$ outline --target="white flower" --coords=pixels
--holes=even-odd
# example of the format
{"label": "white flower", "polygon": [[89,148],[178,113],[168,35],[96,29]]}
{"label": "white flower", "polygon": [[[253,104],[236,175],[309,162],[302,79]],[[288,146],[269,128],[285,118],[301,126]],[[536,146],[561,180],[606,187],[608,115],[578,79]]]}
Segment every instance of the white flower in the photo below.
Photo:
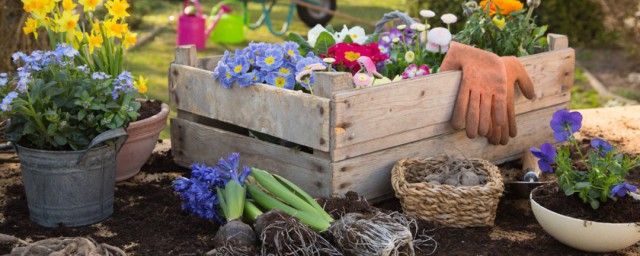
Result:
{"label": "white flower", "polygon": [[393,43],[397,43],[401,40],[398,38],[393,38],[392,41]]}
{"label": "white flower", "polygon": [[337,32],[333,35],[335,40],[337,43],[342,42],[343,42],[346,37],[349,33],[349,30],[346,25],[343,25],[343,29],[339,32]]}
{"label": "white flower", "polygon": [[405,61],[409,63],[413,62],[415,58],[415,53],[412,51],[407,51],[405,54]]}
{"label": "white flower", "polygon": [[424,24],[418,23],[414,23],[410,25],[410,27],[412,30],[421,32],[426,30],[426,25]]}
{"label": "white flower", "polygon": [[323,61],[324,62],[328,64],[331,64],[335,62],[336,60],[333,58],[324,58]]}
{"label": "white flower", "polygon": [[327,31],[322,25],[318,24],[312,28],[308,33],[307,38],[308,43],[313,47],[314,47],[319,36],[322,32],[327,32]]}
{"label": "white flower", "polygon": [[399,30],[403,30],[408,26],[404,24],[400,25],[398,25],[397,28]]}
{"label": "white flower", "polygon": [[367,39],[366,33],[364,29],[362,27],[358,26],[355,26],[348,30],[348,34],[351,38],[353,42],[360,44],[364,44]]}
{"label": "white flower", "polygon": [[437,53],[446,53],[448,50],[449,46],[447,45],[440,45],[430,42],[425,46],[425,50],[430,52]]}
{"label": "white flower", "polygon": [[441,20],[446,24],[451,24],[456,22],[457,21],[457,17],[454,14],[448,13],[441,16]]}
{"label": "white flower", "polygon": [[419,14],[423,17],[426,18],[430,18],[435,16],[436,15],[435,12],[434,12],[430,10],[421,10]]}
{"label": "white flower", "polygon": [[437,27],[430,30],[429,31],[427,35],[427,39],[429,43],[433,43],[442,46],[448,45],[451,41],[452,37],[452,35],[448,29],[441,27]]}

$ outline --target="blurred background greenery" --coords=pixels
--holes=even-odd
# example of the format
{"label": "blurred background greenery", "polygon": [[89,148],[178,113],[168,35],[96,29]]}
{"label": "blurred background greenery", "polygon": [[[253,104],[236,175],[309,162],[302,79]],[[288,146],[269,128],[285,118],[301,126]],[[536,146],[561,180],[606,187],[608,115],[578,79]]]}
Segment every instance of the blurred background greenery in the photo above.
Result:
{"label": "blurred background greenery", "polygon": [[[588,62],[595,51],[606,49],[622,50],[629,55],[628,61],[633,65],[640,63],[640,26],[638,26],[638,0],[580,0],[576,1],[558,0],[542,0],[541,7],[535,11],[539,24],[548,24],[550,32],[567,35],[570,39],[571,46],[577,49],[577,60]],[[169,64],[174,58],[174,51],[176,39],[176,21],[182,10],[184,0],[129,0],[131,5],[129,21],[131,30],[139,33],[138,39],[150,37],[147,41],[127,53],[128,70],[135,74],[141,74],[149,79],[149,88],[148,97],[168,102],[167,75]],[[415,17],[420,9],[432,9],[439,15],[446,13],[454,13],[463,21],[461,5],[465,0],[393,0],[379,1],[359,0],[339,1],[337,11],[371,23],[378,21],[384,13],[395,10],[407,11]],[[31,42],[20,33],[26,17],[18,0],[0,0],[0,34],[4,38],[19,38],[19,43],[15,44],[13,40],[0,40],[0,73],[14,69],[9,61],[11,54],[17,50],[28,51],[41,47],[47,42]],[[571,108],[587,108],[604,106],[608,100],[589,87],[583,68],[578,67],[576,71],[576,84],[574,88]],[[286,38],[272,35],[264,26],[256,30],[245,29],[245,43],[237,45],[227,45],[208,41],[206,50],[198,51],[198,58],[222,54],[225,50],[232,50],[246,46],[250,41],[281,42]],[[284,22],[291,1],[279,1],[271,13],[276,29]],[[289,30],[305,35],[308,29],[295,14]],[[623,89],[612,90],[625,97],[639,99],[640,93],[631,89]],[[250,2],[248,10],[253,21],[261,14],[260,4]],[[204,14],[208,14],[219,1],[211,0],[201,0]],[[334,27],[357,25],[335,16],[331,23]],[[459,21],[452,29],[454,32],[459,30],[463,23]],[[162,133],[162,138],[169,138],[168,128]],[[362,26],[370,33],[374,30],[368,26]],[[580,54],[590,50],[590,54]]]}

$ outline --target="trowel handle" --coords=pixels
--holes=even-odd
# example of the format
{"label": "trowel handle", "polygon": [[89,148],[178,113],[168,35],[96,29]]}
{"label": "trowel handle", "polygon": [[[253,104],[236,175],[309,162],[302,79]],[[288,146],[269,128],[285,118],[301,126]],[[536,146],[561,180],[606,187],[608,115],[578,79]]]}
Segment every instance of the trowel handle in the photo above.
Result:
{"label": "trowel handle", "polygon": [[522,166],[522,170],[526,173],[534,173],[537,178],[539,178],[541,173],[541,171],[538,164],[537,158],[531,153],[529,149],[525,149],[523,152],[523,158],[522,156],[523,161]]}

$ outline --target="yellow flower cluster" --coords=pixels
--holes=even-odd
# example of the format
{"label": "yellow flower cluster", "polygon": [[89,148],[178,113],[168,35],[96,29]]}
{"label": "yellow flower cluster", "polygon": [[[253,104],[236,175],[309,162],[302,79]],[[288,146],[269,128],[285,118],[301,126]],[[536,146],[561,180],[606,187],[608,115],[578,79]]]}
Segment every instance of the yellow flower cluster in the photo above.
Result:
{"label": "yellow flower cluster", "polygon": [[[115,77],[123,71],[123,51],[137,43],[137,34],[130,31],[125,19],[130,16],[127,10],[130,6],[127,0],[21,0],[25,11],[31,15],[27,18],[23,31],[26,35],[33,34],[36,39],[38,38],[38,29],[43,28],[50,34],[52,45],[63,42],[72,46],[80,52],[83,61],[94,71],[102,71]],[[107,9],[108,13],[102,20],[92,14],[101,4]],[[147,80],[140,76],[136,82],[136,86],[141,93],[145,93],[147,89],[146,84]],[[92,21],[88,26],[79,25],[81,12],[84,12],[86,19]]]}
{"label": "yellow flower cluster", "polygon": [[[102,4],[103,0],[73,0],[22,0],[25,11],[33,15],[28,18],[23,29],[24,34],[33,34],[37,39],[38,35],[37,29],[43,27],[55,33],[66,33],[66,43],[78,48],[83,45],[87,44],[91,53],[97,48],[101,48],[105,42],[103,35],[107,38],[116,38],[121,39],[121,45],[126,49],[137,42],[137,33],[131,33],[124,19],[130,15],[127,11],[129,4],[126,0],[108,0],[104,5],[108,11],[108,15],[102,20],[95,21],[90,31],[82,31],[78,23],[80,18],[80,14],[76,14],[76,8],[78,4],[82,6],[84,11],[90,14],[89,11],[95,11],[97,6]],[[62,8],[56,8],[60,3]]]}

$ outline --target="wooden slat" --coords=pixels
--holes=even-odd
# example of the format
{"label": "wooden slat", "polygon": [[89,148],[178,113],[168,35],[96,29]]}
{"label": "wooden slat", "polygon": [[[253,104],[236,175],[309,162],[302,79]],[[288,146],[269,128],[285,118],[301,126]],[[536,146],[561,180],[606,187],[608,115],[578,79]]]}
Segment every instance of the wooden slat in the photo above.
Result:
{"label": "wooden slat", "polygon": [[551,51],[553,51],[565,49],[569,47],[569,44],[568,37],[564,35],[558,34],[549,33],[547,36],[547,40],[550,52]]}
{"label": "wooden slat", "polygon": [[[351,158],[365,154],[388,148],[391,145],[400,145],[416,141],[424,138],[426,134],[444,134],[454,132],[449,122],[444,122],[387,136],[385,137],[347,146],[341,148],[337,148],[332,151],[332,161],[338,161]],[[557,105],[569,101],[571,96],[570,92],[565,92],[563,93],[550,96],[544,98],[544,103],[550,105]],[[517,114],[529,112],[540,106],[535,104],[520,104],[516,106]],[[518,123],[518,130],[524,129]]]}
{"label": "wooden slat", "polygon": [[215,56],[206,58],[198,58],[196,62],[197,63],[196,67],[202,69],[210,71],[214,71],[217,66],[219,61],[221,60],[223,56],[219,55]]}
{"label": "wooden slat", "polygon": [[517,137],[510,140],[509,144],[505,146],[490,145],[485,138],[468,139],[464,131],[449,133],[365,155],[334,163],[334,186],[336,194],[343,194],[349,191],[355,191],[369,199],[382,198],[393,192],[391,185],[391,168],[400,158],[438,156],[446,154],[454,156],[464,156],[468,158],[483,158],[497,163],[519,158],[524,148],[536,147],[545,142],[553,140],[553,133],[549,125],[552,116],[555,111],[562,108],[568,108],[568,102],[565,103],[518,115],[518,123],[521,128]]}
{"label": "wooden slat", "polygon": [[327,98],[331,99],[333,94],[337,92],[352,89],[354,88],[353,79],[352,75],[350,73],[342,72],[316,72],[314,85],[313,86],[314,94],[318,96]]}
{"label": "wooden slat", "polygon": [[219,82],[214,80],[210,71],[181,65],[173,64],[170,69],[170,91],[172,102],[178,109],[243,127],[327,152],[329,151],[329,124],[330,100],[325,98],[294,91],[261,84],[257,84],[246,87],[240,87],[236,84],[230,89],[224,88]]}
{"label": "wooden slat", "polygon": [[296,184],[313,196],[320,197],[327,197],[331,195],[332,175],[330,167],[330,161],[313,155],[276,145],[238,134],[176,118],[171,118],[171,134],[172,152],[174,159],[179,165],[187,167],[195,162],[215,165],[220,157],[226,157],[229,153],[236,152],[240,153],[240,164],[258,168],[282,175]]}
{"label": "wooden slat", "polygon": [[[399,135],[408,131],[416,130],[446,122],[450,120],[457,93],[461,71],[443,73],[361,90],[349,90],[335,94],[335,134],[335,149],[364,142],[383,138],[392,135],[399,138],[396,143],[384,144],[385,147],[392,147],[408,142],[405,136],[426,138],[437,135],[440,130],[436,129],[434,133]],[[574,63],[574,49],[566,49],[520,58],[535,84],[537,99],[532,101],[525,99],[516,89],[516,111],[519,113],[552,105],[567,96],[573,83]],[[334,151],[334,159],[344,159],[344,156],[336,155]]]}
{"label": "wooden slat", "polygon": [[188,45],[184,46],[180,46],[176,47],[175,52],[175,59],[174,63],[189,66],[195,67],[197,63],[196,62],[196,53],[197,53],[196,49],[194,45]]}

